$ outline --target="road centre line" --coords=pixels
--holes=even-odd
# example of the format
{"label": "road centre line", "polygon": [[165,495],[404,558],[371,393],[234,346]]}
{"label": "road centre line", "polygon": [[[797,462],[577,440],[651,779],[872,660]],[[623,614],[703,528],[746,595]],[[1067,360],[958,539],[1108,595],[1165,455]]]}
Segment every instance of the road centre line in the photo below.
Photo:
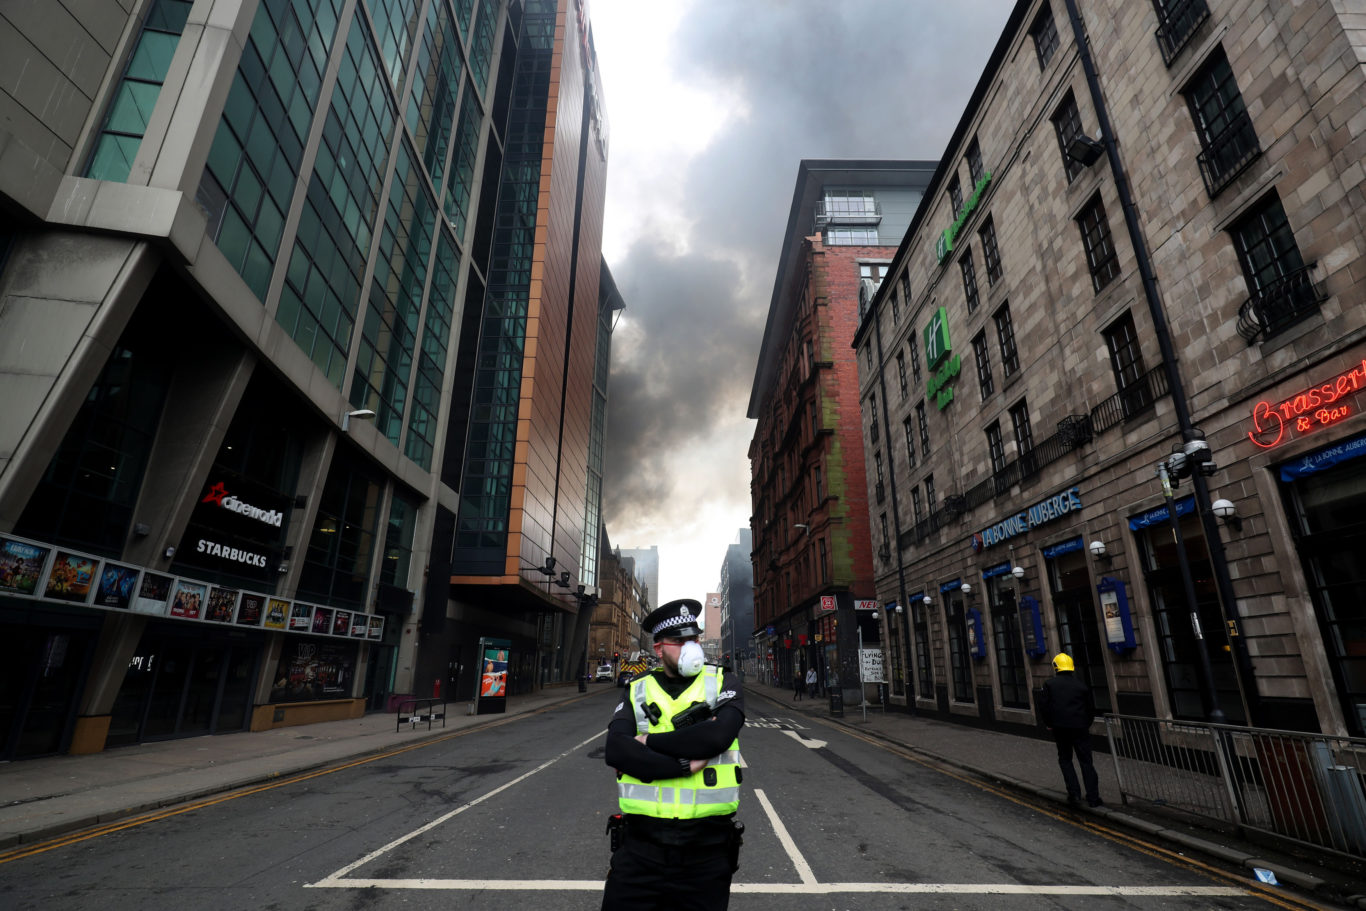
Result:
{"label": "road centre line", "polygon": [[600,739],[604,733],[597,732],[585,740],[518,777],[433,820],[335,872],[317,883],[305,885],[308,887],[322,887],[340,885],[337,881],[348,873],[379,857],[396,847],[446,822],[457,815],[491,798],[536,774],[588,744]]}

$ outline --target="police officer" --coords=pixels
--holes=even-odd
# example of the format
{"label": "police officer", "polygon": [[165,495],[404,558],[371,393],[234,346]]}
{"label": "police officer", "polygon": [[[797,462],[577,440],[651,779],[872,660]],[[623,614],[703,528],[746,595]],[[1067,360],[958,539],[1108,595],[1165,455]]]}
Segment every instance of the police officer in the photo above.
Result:
{"label": "police officer", "polygon": [[1088,805],[1094,808],[1103,805],[1098,788],[1098,778],[1092,760],[1090,727],[1096,711],[1090,687],[1074,676],[1074,660],[1064,652],[1052,659],[1056,674],[1044,683],[1039,705],[1043,723],[1053,734],[1070,806],[1080,806],[1081,790],[1072,761],[1074,753],[1081,769]]}
{"label": "police officer", "polygon": [[694,599],[667,602],[646,617],[643,628],[652,635],[660,667],[632,681],[607,730],[605,762],[616,770],[620,816],[613,817],[614,849],[602,904],[602,909],[714,911],[728,907],[731,878],[737,868],[741,826],[735,821],[741,778],[738,733],[744,722],[743,695],[737,678],[717,666],[705,664],[700,644],[702,605]]}

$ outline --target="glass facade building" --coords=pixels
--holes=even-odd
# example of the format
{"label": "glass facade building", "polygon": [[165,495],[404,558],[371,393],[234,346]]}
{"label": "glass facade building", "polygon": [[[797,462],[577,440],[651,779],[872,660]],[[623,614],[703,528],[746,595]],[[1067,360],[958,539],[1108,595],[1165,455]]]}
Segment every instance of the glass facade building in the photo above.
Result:
{"label": "glass facade building", "polygon": [[[0,689],[0,759],[103,749],[108,745],[351,716],[441,684],[451,696],[474,689],[472,656],[481,636],[510,640],[513,687],[526,690],[560,678],[580,603],[578,585],[592,585],[601,495],[601,447],[610,316],[600,302],[601,230],[607,135],[590,27],[581,0],[263,0],[199,19],[188,1],[135,0],[112,31],[105,12],[76,11],[42,36],[18,33],[14,45],[37,61],[60,44],[71,64],[43,69],[42,84],[0,82],[16,156],[0,173],[0,202],[12,216],[0,259],[0,303],[10,332],[37,344],[0,354],[0,387],[12,403],[0,472],[0,639],[16,647]],[[42,96],[76,99],[44,117]],[[123,35],[111,46],[92,34]],[[554,556],[555,577],[538,572]]]}

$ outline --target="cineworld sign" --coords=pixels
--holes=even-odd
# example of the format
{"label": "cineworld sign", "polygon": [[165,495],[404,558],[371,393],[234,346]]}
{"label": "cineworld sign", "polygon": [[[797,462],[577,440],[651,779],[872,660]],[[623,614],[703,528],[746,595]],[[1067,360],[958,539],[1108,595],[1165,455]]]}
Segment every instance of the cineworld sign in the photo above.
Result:
{"label": "cineworld sign", "polygon": [[268,510],[247,504],[233,496],[228,492],[224,483],[218,481],[210,489],[201,502],[206,503],[212,503],[230,511],[278,528],[282,526],[283,514],[278,510]]}
{"label": "cineworld sign", "polygon": [[1077,486],[1043,500],[973,535],[972,545],[975,552],[1006,541],[1015,536],[1079,510],[1082,506]]}

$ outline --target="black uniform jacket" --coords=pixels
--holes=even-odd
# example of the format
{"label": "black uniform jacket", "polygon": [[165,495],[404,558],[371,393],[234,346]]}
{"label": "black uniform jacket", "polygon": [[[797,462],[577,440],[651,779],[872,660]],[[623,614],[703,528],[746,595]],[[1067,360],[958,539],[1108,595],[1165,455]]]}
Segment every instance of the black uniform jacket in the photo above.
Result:
{"label": "black uniform jacket", "polygon": [[1077,729],[1089,728],[1096,714],[1094,702],[1090,688],[1071,673],[1059,673],[1044,683],[1039,704],[1041,717],[1045,726],[1052,728]]}

